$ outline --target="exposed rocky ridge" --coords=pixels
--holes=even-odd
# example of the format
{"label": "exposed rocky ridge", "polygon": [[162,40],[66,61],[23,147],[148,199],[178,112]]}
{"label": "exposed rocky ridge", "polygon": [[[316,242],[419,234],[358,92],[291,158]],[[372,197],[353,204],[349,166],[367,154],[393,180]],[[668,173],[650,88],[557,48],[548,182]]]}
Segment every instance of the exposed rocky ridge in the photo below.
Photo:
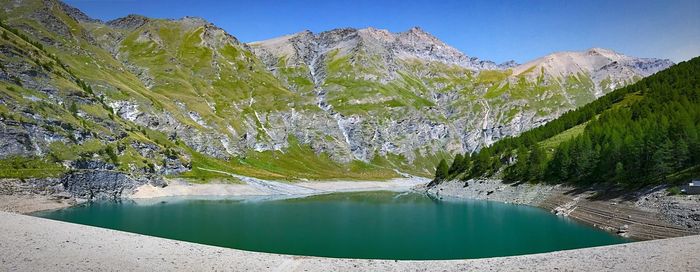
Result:
{"label": "exposed rocky ridge", "polygon": [[[65,11],[67,15],[78,21],[83,22],[89,22],[96,23],[101,22],[100,20],[89,17],[88,15],[84,13],[80,10],[63,2],[59,1],[55,2]],[[52,4],[52,1],[47,1],[48,5]]]}
{"label": "exposed rocky ridge", "polygon": [[543,76],[547,79],[557,79],[568,76],[589,75],[594,84],[597,98],[606,92],[623,86],[629,84],[632,79],[649,76],[674,64],[669,59],[660,59],[638,58],[632,57],[615,52],[611,50],[599,48],[592,48],[585,51],[577,52],[557,52],[513,68],[513,74],[518,75],[523,75],[530,78],[534,78]]}
{"label": "exposed rocky ridge", "polygon": [[[581,56],[583,63],[593,60],[597,66],[591,70],[580,69],[558,74],[555,66],[536,63],[552,76],[542,81],[529,75],[535,73],[510,61],[501,65],[467,56],[417,27],[399,34],[377,29],[338,29],[315,34],[307,31],[257,43],[244,44],[228,33],[201,18],[187,17],[176,20],[153,19],[132,15],[102,24],[71,8],[51,9],[58,2],[33,0],[7,6],[2,12],[5,23],[30,34],[50,49],[51,55],[13,37],[0,45],[3,67],[0,76],[3,85],[2,108],[13,116],[2,119],[4,143],[1,156],[45,156],[54,152],[56,143],[79,147],[96,142],[103,144],[101,154],[92,159],[108,161],[105,147],[111,145],[122,162],[119,170],[163,174],[181,173],[190,169],[191,152],[250,167],[245,159],[272,151],[287,152],[297,145],[308,147],[320,157],[343,163],[358,161],[425,175],[430,173],[435,161],[447,153],[472,151],[499,139],[545,123],[568,110],[589,102],[616,87],[636,80],[670,64],[664,61],[628,58],[610,58],[610,52],[593,52],[601,56]],[[88,93],[76,80],[87,82],[92,87]],[[76,104],[76,112],[70,113],[71,104]],[[577,59],[572,65],[581,66]]]}
{"label": "exposed rocky ridge", "polygon": [[[533,68],[539,62],[520,65],[512,61],[499,65],[470,58],[419,28],[413,28],[405,32],[397,33],[371,28],[361,29],[337,29],[316,34],[306,31],[264,41],[250,43],[252,50],[277,77],[287,81],[290,89],[300,89],[294,84],[289,84],[290,79],[302,77],[313,82],[318,105],[336,119],[355,158],[368,159],[377,149],[382,154],[397,152],[413,159],[410,149],[398,142],[404,142],[391,135],[420,134],[424,133],[394,127],[387,132],[379,130],[383,142],[376,146],[362,139],[375,138],[377,131],[357,131],[356,126],[364,122],[377,123],[397,122],[421,128],[416,122],[431,123],[429,130],[444,130],[429,139],[435,143],[420,141],[409,147],[443,145],[450,152],[471,151],[502,138],[543,124],[566,111],[589,102],[617,87],[625,85],[671,65],[667,60],[636,59],[602,49],[592,49],[587,53],[570,53],[580,57],[557,67]],[[385,120],[380,120],[376,114],[350,113],[334,110],[339,107],[351,107],[375,105],[395,101],[398,97],[381,91],[385,86],[398,85],[436,105],[427,109],[404,107],[405,110],[392,114],[393,109],[387,108],[380,113]],[[367,93],[364,98],[348,100],[346,93],[356,92],[354,85],[369,85],[380,92],[373,92],[363,88]],[[460,82],[451,77],[455,70],[460,72],[462,78],[471,78],[471,82]],[[543,80],[538,80],[539,73],[530,71],[543,71],[549,75]],[[336,71],[331,71],[338,62],[349,63]],[[345,125],[351,116],[354,121],[349,127]],[[447,117],[448,121],[436,119],[437,115]],[[538,107],[527,107],[534,102],[542,105]],[[533,92],[529,96],[523,97],[523,92]],[[504,72],[493,69],[511,69]],[[503,93],[497,97],[490,93]],[[290,77],[289,70],[296,71]],[[647,69],[634,68],[641,67],[648,65]],[[561,74],[557,69],[567,71]]]}
{"label": "exposed rocky ridge", "polygon": [[106,22],[107,25],[114,28],[125,29],[134,29],[146,24],[149,20],[147,17],[139,15],[134,14],[130,14],[130,15],[112,20]]}
{"label": "exposed rocky ridge", "polygon": [[512,62],[508,62],[501,65],[497,65],[490,61],[481,60],[475,57],[469,57],[418,27],[414,27],[405,32],[397,33],[392,33],[386,30],[371,28],[362,29],[344,28],[322,32],[316,35],[307,30],[302,32],[264,41],[250,43],[255,53],[263,56],[263,60],[270,65],[274,65],[270,56],[289,55],[291,64],[300,64],[311,65],[315,55],[322,55],[328,51],[339,50],[341,54],[346,53],[365,47],[383,52],[387,61],[397,58],[418,59],[425,61],[437,61],[476,70],[483,69],[496,69],[507,68],[515,64]]}

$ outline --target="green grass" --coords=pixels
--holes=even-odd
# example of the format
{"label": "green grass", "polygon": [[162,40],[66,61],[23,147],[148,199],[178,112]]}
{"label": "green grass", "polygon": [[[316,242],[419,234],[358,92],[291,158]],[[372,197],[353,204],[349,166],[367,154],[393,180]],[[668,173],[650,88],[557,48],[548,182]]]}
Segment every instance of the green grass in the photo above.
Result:
{"label": "green grass", "polygon": [[43,158],[38,158],[10,157],[12,158],[0,159],[0,178],[16,178],[20,179],[31,178],[36,178],[59,177],[68,170],[58,163],[48,161]]}
{"label": "green grass", "polygon": [[554,136],[539,143],[539,144],[545,151],[549,153],[553,152],[556,147],[561,143],[568,140],[573,138],[583,133],[587,124],[586,122],[582,124],[578,125],[564,131]]}
{"label": "green grass", "polygon": [[479,73],[476,79],[477,83],[490,83],[490,84],[504,81],[508,76],[512,75],[512,70],[508,69],[510,70],[503,71],[497,70],[486,70],[479,72]]}
{"label": "green grass", "polygon": [[316,180],[341,179],[374,180],[382,180],[390,178],[397,177],[396,173],[388,169],[381,168],[361,161],[354,161],[345,164],[336,162],[324,153],[317,154],[308,146],[299,144],[293,137],[290,137],[289,146],[284,152],[276,151],[268,151],[260,152],[250,151],[242,163],[249,166],[277,174],[289,180],[307,179]]}
{"label": "green grass", "polygon": [[192,170],[177,176],[199,182],[209,182],[213,180],[224,180],[230,182],[240,182],[227,175],[204,170],[200,168],[216,170],[247,176],[271,180],[298,181],[303,179],[310,180],[328,180],[337,179],[360,180],[384,180],[398,176],[394,171],[359,161],[353,161],[349,163],[339,163],[332,160],[325,153],[317,154],[309,147],[299,144],[295,139],[290,139],[290,147],[283,152],[277,151],[267,151],[261,152],[249,151],[246,157],[236,160],[226,161],[214,158],[192,151],[191,161],[192,165]]}
{"label": "green grass", "polygon": [[220,173],[203,170],[202,168],[227,172],[234,173],[238,171],[233,165],[225,161],[216,159],[196,152],[192,152],[191,162],[192,170],[178,175],[177,177],[186,179],[196,183],[205,183],[213,181],[221,181],[231,183],[241,183],[241,181],[229,175]]}
{"label": "green grass", "polygon": [[390,153],[383,156],[377,153],[375,155],[371,162],[372,164],[389,169],[396,169],[404,173],[422,177],[433,177],[435,170],[435,166],[443,158],[451,160],[452,156],[444,152],[440,152],[430,155],[423,155],[416,149],[414,153],[415,158],[410,163],[404,155],[392,154]]}

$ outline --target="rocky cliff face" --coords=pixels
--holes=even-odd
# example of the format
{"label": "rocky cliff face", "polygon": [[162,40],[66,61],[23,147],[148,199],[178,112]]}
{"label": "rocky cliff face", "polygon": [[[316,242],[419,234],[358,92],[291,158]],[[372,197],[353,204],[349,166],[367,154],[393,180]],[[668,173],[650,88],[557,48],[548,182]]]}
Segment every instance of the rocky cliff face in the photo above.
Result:
{"label": "rocky cliff face", "polygon": [[[197,165],[267,178],[321,178],[371,174],[375,178],[396,176],[393,170],[428,175],[436,160],[448,153],[472,151],[501,138],[541,125],[566,111],[589,102],[614,89],[672,65],[665,60],[631,58],[602,48],[579,52],[556,53],[520,66],[511,61],[500,65],[466,55],[417,27],[398,34],[378,29],[338,29],[316,34],[307,31],[247,45],[202,18],[188,17],[175,20],[154,19],[133,15],[103,23],[57,1],[5,1],[0,11],[7,36],[0,41],[0,127],[0,159],[6,164],[48,164],[67,171],[79,169],[77,161],[99,161],[112,165],[109,171],[129,172],[136,177],[155,175],[181,175],[197,169]],[[12,28],[24,36],[12,34]]]}
{"label": "rocky cliff face", "polygon": [[[398,34],[372,28],[360,29],[338,29],[316,34],[307,31],[265,41],[249,43],[251,49],[287,87],[301,93],[313,93],[319,107],[335,119],[354,158],[364,160],[370,159],[375,155],[400,154],[411,159],[443,149],[453,152],[471,151],[505,136],[513,135],[542,124],[566,111],[589,102],[617,87],[623,86],[672,65],[668,60],[642,59],[625,56],[609,50],[595,48],[584,52],[556,53],[523,65],[510,62],[499,65],[467,56],[417,27]],[[299,85],[300,78],[314,85]]]}

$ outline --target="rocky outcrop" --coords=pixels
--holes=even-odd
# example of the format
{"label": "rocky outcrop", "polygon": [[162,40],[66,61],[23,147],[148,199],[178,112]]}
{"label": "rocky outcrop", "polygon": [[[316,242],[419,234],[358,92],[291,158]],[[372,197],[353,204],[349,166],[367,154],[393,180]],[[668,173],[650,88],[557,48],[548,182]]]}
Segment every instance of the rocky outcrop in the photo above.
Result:
{"label": "rocky outcrop", "polygon": [[59,178],[6,179],[0,180],[0,195],[40,195],[51,196],[61,198],[72,198],[86,200],[115,200],[132,193],[134,189],[145,184],[149,184],[159,187],[165,187],[166,184],[161,177],[155,176],[137,178],[133,178],[122,172],[107,170],[76,170],[68,173]]}
{"label": "rocky outcrop", "polygon": [[60,7],[64,10],[64,12],[77,21],[82,22],[86,22],[97,23],[101,22],[100,20],[89,17],[88,15],[84,13],[80,10],[63,2],[59,1],[56,1]]}
{"label": "rocky outcrop", "polygon": [[118,18],[110,21],[106,22],[106,24],[112,27],[120,29],[134,29],[139,27],[147,23],[149,19],[147,17],[139,15],[132,14],[125,17]]}
{"label": "rocky outcrop", "polygon": [[120,172],[94,170],[92,171],[78,171],[70,173],[61,178],[61,183],[65,191],[78,198],[89,199],[119,199],[123,193],[127,193],[147,182],[135,180]]}
{"label": "rocky outcrop", "polygon": [[6,121],[4,122],[0,122],[0,139],[3,139],[0,142],[0,159],[12,156],[33,156],[37,151],[28,133],[23,129],[18,127],[19,123],[20,122]]}

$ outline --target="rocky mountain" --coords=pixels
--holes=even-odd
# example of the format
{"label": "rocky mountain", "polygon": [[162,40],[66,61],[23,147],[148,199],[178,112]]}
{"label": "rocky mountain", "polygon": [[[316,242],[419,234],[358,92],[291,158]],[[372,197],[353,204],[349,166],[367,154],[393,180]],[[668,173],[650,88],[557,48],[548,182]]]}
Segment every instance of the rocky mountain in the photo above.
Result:
{"label": "rocky mountain", "polygon": [[[288,88],[303,93],[314,93],[319,107],[335,118],[355,158],[366,161],[378,150],[380,155],[401,154],[410,159],[437,152],[436,147],[445,146],[448,151],[474,150],[504,136],[513,135],[546,122],[559,114],[587,103],[617,87],[628,84],[672,65],[668,60],[642,59],[625,56],[609,50],[595,48],[582,52],[556,53],[522,65],[510,62],[499,65],[467,56],[417,27],[398,34],[372,28],[360,29],[338,29],[316,34],[306,31],[269,40],[250,43],[251,49]],[[410,153],[416,149],[420,151],[415,157]]]}
{"label": "rocky mountain", "polygon": [[619,87],[624,86],[630,83],[630,79],[634,80],[651,75],[674,64],[670,60],[636,58],[617,53],[611,50],[599,48],[592,48],[582,52],[561,52],[552,54],[529,62],[519,66],[513,67],[513,74],[518,75],[525,75],[531,79],[540,76],[552,79],[574,76],[581,74],[589,76],[593,82],[595,92],[594,94],[598,97]]}
{"label": "rocky mountain", "polygon": [[628,84],[673,64],[666,60],[632,58],[604,49],[553,54],[519,66],[512,61],[499,65],[461,53],[418,27],[399,34],[377,29],[337,29],[320,33],[302,32],[247,45],[203,18],[157,19],[131,15],[106,22],[96,20],[57,0],[4,1],[1,11],[3,37],[0,41],[0,139],[0,166],[20,170],[3,174],[10,177],[31,176],[36,165],[54,167],[58,173],[81,168],[115,170],[134,175],[175,175],[192,178],[223,178],[202,169],[215,169],[270,179],[369,178],[391,178],[405,172],[428,176],[436,160],[456,152],[476,150],[496,140],[546,123],[564,112],[587,103],[617,87]]}

